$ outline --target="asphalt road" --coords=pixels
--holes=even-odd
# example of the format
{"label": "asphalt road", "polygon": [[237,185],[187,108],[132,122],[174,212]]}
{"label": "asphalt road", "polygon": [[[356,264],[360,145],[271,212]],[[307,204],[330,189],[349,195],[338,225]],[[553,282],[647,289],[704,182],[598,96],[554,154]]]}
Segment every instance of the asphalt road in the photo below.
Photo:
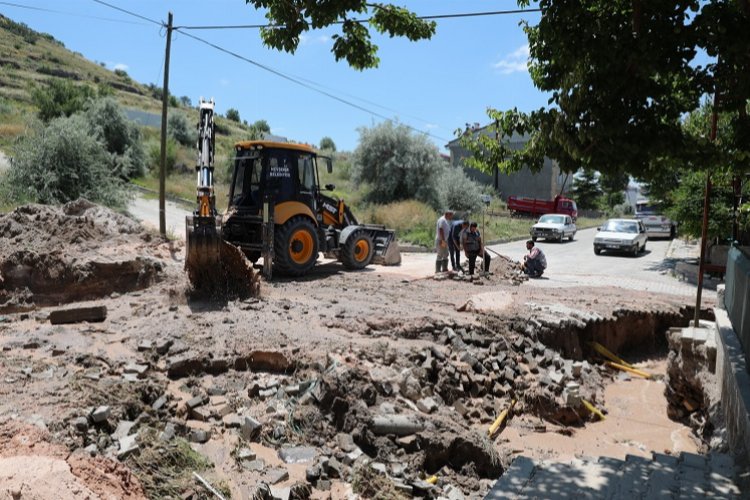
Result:
{"label": "asphalt road", "polygon": [[[548,267],[542,278],[529,280],[526,286],[539,287],[572,287],[579,286],[608,287],[615,286],[623,288],[692,297],[696,294],[696,286],[678,280],[670,272],[676,262],[668,253],[671,241],[667,239],[649,240],[645,252],[633,257],[628,255],[603,252],[599,257],[593,253],[593,239],[597,232],[594,228],[579,231],[573,241],[553,242],[540,241],[536,243],[546,255]],[[402,265],[395,267],[373,266],[375,272],[386,274],[398,274],[410,279],[430,276],[434,271],[435,253],[403,253]],[[129,205],[128,211],[145,225],[157,229],[159,220],[158,201],[137,196]],[[185,216],[191,213],[181,206],[168,201],[166,205],[167,230],[173,237],[184,239]],[[489,249],[520,262],[526,252],[524,240],[503,244],[491,245]],[[715,291],[703,290],[704,303],[712,304],[715,299]]]}

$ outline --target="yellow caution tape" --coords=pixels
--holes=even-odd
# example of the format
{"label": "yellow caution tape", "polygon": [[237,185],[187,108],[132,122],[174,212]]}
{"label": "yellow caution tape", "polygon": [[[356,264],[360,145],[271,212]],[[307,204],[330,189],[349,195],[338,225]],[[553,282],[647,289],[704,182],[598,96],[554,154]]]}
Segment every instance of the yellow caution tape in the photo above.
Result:
{"label": "yellow caution tape", "polygon": [[600,420],[604,420],[605,418],[604,414],[591,403],[588,401],[582,398],[582,402],[589,412],[590,412],[598,416]]}
{"label": "yellow caution tape", "polygon": [[510,412],[513,408],[517,400],[513,399],[509,407],[503,410],[497,418],[490,427],[487,434],[491,437],[495,434],[502,424]]}
{"label": "yellow caution tape", "polygon": [[627,366],[610,361],[607,361],[606,364],[611,367],[624,371],[634,374],[647,379],[651,379],[652,375],[646,372]]}
{"label": "yellow caution tape", "polygon": [[589,342],[589,345],[597,351],[598,353],[614,362],[629,368],[634,368],[633,366],[620,358],[605,347],[597,342]]}

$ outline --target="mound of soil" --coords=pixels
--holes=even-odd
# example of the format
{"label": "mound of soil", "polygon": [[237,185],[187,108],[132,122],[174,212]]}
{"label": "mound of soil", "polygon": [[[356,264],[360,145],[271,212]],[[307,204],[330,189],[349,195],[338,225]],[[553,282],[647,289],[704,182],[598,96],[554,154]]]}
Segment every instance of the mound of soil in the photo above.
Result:
{"label": "mound of soil", "polygon": [[47,432],[33,426],[10,421],[0,426],[0,499],[34,498],[81,499],[113,498],[133,500],[147,498],[138,480],[124,465],[102,457],[93,458],[83,453],[70,454],[64,447],[51,443]]}
{"label": "mound of soil", "polygon": [[115,292],[121,293],[144,288],[158,280],[164,266],[162,262],[152,257],[157,246],[163,242],[154,238],[136,222],[107,208],[80,199],[60,207],[34,204],[22,206],[0,218],[0,309],[0,313],[31,309],[40,305],[50,305],[99,298]]}

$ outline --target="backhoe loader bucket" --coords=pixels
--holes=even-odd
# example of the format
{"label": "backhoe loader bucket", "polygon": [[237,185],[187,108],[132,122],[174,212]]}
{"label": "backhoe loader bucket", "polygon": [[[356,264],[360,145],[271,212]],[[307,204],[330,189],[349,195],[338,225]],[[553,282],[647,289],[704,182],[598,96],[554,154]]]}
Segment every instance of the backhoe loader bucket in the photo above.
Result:
{"label": "backhoe loader bucket", "polygon": [[373,256],[372,262],[376,264],[388,266],[397,266],[401,264],[401,256],[399,246],[396,240],[394,231],[389,230],[383,230],[375,237],[375,252]]}
{"label": "backhoe loader bucket", "polygon": [[240,249],[222,239],[221,232],[221,217],[198,218],[189,216],[186,220],[186,253],[185,266],[194,296],[210,298],[245,298],[258,295],[260,288],[259,276],[254,271],[251,264]]}

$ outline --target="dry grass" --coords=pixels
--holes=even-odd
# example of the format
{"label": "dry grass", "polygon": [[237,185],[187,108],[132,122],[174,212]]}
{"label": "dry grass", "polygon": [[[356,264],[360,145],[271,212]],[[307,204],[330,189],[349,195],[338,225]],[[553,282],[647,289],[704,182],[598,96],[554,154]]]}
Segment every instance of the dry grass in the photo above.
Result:
{"label": "dry grass", "polygon": [[6,138],[11,139],[20,136],[24,131],[26,127],[22,124],[16,124],[4,123],[0,125],[0,138]]}
{"label": "dry grass", "polygon": [[355,469],[353,473],[352,486],[353,492],[359,494],[362,498],[382,500],[399,500],[409,498],[395,488],[396,487],[388,477],[381,474],[372,469],[369,465],[364,465]]}

